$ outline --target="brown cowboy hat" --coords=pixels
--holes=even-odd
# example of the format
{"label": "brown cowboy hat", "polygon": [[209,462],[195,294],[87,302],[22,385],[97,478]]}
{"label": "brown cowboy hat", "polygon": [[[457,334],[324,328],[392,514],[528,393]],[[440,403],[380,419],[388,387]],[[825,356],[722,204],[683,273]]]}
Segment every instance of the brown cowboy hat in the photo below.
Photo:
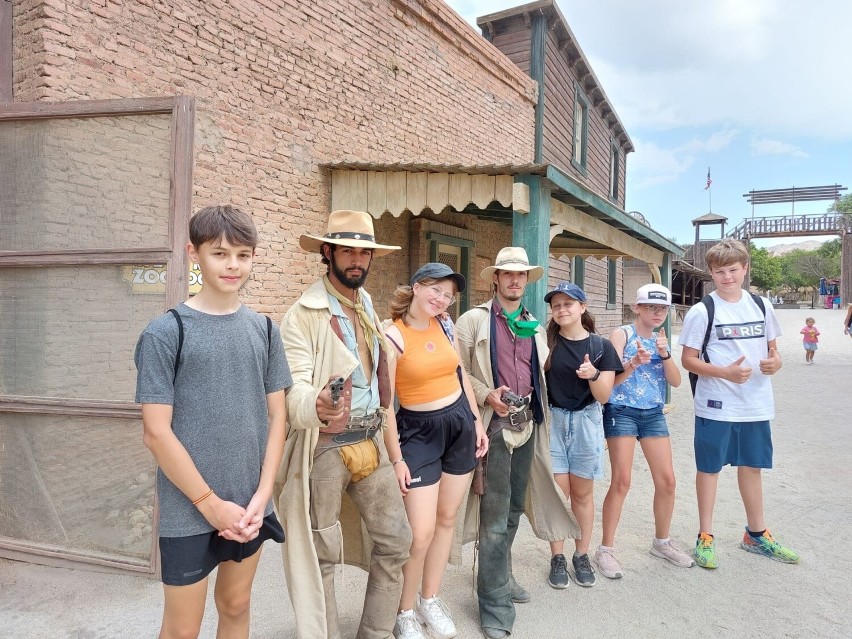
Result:
{"label": "brown cowboy hat", "polygon": [[328,221],[328,231],[324,236],[317,236],[305,234],[300,236],[299,244],[302,249],[309,252],[320,252],[321,245],[325,243],[358,248],[368,248],[373,250],[373,256],[377,257],[385,255],[402,247],[396,246],[384,245],[376,243],[373,224],[373,218],[366,212],[347,210],[337,210],[330,213]]}
{"label": "brown cowboy hat", "polygon": [[492,282],[492,274],[498,270],[520,272],[528,272],[528,283],[535,282],[543,276],[544,270],[541,266],[530,265],[528,257],[524,248],[510,246],[500,250],[495,260],[495,264],[484,269],[480,272],[480,277],[488,282]]}

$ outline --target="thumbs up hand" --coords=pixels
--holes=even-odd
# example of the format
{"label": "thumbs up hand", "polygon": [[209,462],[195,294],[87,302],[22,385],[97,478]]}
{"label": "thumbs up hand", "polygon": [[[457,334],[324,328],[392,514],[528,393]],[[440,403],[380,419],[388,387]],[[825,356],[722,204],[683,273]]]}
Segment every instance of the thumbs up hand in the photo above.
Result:
{"label": "thumbs up hand", "polygon": [[782,365],[780,355],[775,347],[771,347],[768,354],[768,358],[760,360],[760,371],[765,375],[772,375],[780,369]]}
{"label": "thumbs up hand", "polygon": [[636,340],[636,345],[637,349],[636,356],[638,359],[638,364],[640,365],[649,363],[651,360],[651,354],[643,345],[640,339],[638,337]]}
{"label": "thumbs up hand", "polygon": [[669,350],[669,346],[667,338],[664,327],[661,327],[657,335],[656,342],[656,346],[657,352],[660,357],[667,357]]}
{"label": "thumbs up hand", "polygon": [[591,362],[588,354],[586,354],[583,361],[580,366],[576,372],[577,376],[582,379],[590,379],[596,375],[598,371],[595,367]]}
{"label": "thumbs up hand", "polygon": [[745,383],[750,377],[752,372],[752,368],[747,366],[741,366],[745,360],[745,356],[741,356],[725,368],[725,373],[724,378],[732,382],[739,384]]}

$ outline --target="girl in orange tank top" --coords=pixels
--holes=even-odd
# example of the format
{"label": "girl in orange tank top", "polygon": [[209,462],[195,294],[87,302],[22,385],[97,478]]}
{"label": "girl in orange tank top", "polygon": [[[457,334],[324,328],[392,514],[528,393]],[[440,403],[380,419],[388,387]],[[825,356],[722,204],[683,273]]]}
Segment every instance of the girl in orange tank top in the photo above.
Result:
{"label": "girl in orange tank top", "polygon": [[479,458],[487,452],[488,443],[471,385],[463,371],[449,320],[445,324],[440,319],[465,286],[465,278],[442,263],[428,263],[413,275],[410,287],[398,287],[390,309],[394,323],[385,330],[396,354],[389,364],[400,406],[396,419],[403,459],[391,460],[401,489],[413,536],[410,558],[403,568],[403,588],[395,632],[420,628],[416,616],[424,622],[433,636],[455,636],[456,630],[448,609],[438,596],[449,556],[456,516],[469,483],[469,477]]}

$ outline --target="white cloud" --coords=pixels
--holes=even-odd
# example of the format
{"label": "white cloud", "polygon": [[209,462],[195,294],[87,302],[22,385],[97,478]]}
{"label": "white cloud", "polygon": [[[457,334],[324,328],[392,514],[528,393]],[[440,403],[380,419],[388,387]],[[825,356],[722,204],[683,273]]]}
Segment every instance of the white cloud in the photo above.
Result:
{"label": "white cloud", "polygon": [[641,189],[675,182],[694,165],[699,158],[704,159],[707,154],[721,152],[731,144],[738,135],[738,130],[728,128],[713,133],[705,138],[693,137],[685,143],[669,148],[664,148],[653,142],[634,138],[635,153],[628,158],[629,166],[628,175],[633,188]]}
{"label": "white cloud", "polygon": [[755,156],[778,155],[787,155],[798,158],[808,158],[808,154],[798,147],[781,141],[765,138],[752,138],[750,145],[751,154]]}
{"label": "white cloud", "polygon": [[[564,15],[629,132],[726,125],[755,131],[756,135],[812,137],[836,141],[852,140],[852,119],[848,115],[848,105],[852,103],[852,83],[845,81],[852,56],[852,40],[847,31],[852,19],[852,2],[833,0],[719,0],[715,2],[695,3],[671,0],[571,2],[559,0]],[[448,0],[471,23],[475,17],[522,4],[523,0]]]}

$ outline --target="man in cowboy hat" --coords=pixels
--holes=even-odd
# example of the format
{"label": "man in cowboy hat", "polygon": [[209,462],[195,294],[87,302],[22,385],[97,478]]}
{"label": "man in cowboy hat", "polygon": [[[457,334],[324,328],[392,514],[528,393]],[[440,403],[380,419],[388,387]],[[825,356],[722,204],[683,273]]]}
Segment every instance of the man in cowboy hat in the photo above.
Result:
{"label": "man in cowboy hat", "polygon": [[401,459],[399,441],[383,439],[385,420],[394,418],[387,366],[385,337],[370,298],[363,288],[373,259],[401,248],[376,243],[371,216],[364,212],[340,210],[330,213],[327,232],[324,236],[302,235],[298,244],[307,252],[319,252],[329,271],[312,285],[288,311],[280,327],[294,381],[287,398],[289,425],[283,460],[273,494],[287,534],[287,542],[282,548],[285,572],[296,619],[296,636],[303,639],[340,638],[334,582],[335,564],[345,561],[369,571],[363,613],[357,635],[359,639],[390,639],[402,588],[402,567],[408,557],[411,533],[392,463]]}
{"label": "man in cowboy hat", "polygon": [[[479,556],[477,590],[482,631],[490,639],[502,639],[510,634],[515,618],[515,603],[528,602],[532,596],[512,577],[511,550],[521,513],[525,511],[537,536],[547,541],[579,536],[579,528],[552,476],[547,433],[547,393],[543,368],[548,352],[544,331],[537,320],[521,304],[526,285],[543,277],[543,267],[530,265],[525,249],[518,247],[507,247],[500,250],[493,266],[484,269],[480,276],[493,284],[493,299],[466,312],[457,321],[457,334],[463,363],[470,378],[491,441],[485,469],[484,494],[479,496],[478,511]],[[468,507],[468,521],[476,522],[476,499]]]}

